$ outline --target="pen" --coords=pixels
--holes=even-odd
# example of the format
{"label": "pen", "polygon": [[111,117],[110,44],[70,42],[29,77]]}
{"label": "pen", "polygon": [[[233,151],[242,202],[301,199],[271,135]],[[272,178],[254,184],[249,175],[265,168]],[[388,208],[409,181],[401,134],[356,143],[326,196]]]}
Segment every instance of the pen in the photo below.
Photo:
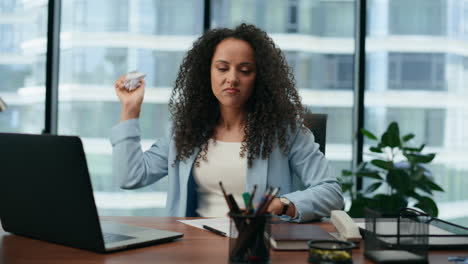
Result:
{"label": "pen", "polygon": [[233,205],[231,203],[230,199],[229,199],[227,194],[225,190],[221,181],[220,180],[219,184],[222,191],[224,197],[229,208],[229,211],[232,212],[233,210]]}
{"label": "pen", "polygon": [[222,236],[227,237],[227,234],[226,233],[211,227],[206,225],[203,225],[203,228],[218,235]]}
{"label": "pen", "polygon": [[239,207],[236,201],[235,200],[234,196],[231,194],[230,194],[226,197],[228,197],[228,201],[230,202],[232,208],[231,211],[232,212],[236,214],[239,214],[241,212]]}
{"label": "pen", "polygon": [[244,215],[245,215],[249,214],[250,210],[250,209],[252,206],[252,202],[256,192],[257,187],[256,183],[253,188],[252,194],[251,194],[245,210]]}
{"label": "pen", "polygon": [[273,199],[274,199],[279,192],[280,188],[281,187],[276,187],[276,188],[272,190],[272,191],[269,195],[266,202],[261,211],[260,214],[264,214],[268,208]]}
{"label": "pen", "polygon": [[268,187],[265,193],[263,194],[261,199],[257,207],[255,214],[258,215],[260,213],[264,206],[267,201],[268,197],[271,193],[272,189],[271,187]]}

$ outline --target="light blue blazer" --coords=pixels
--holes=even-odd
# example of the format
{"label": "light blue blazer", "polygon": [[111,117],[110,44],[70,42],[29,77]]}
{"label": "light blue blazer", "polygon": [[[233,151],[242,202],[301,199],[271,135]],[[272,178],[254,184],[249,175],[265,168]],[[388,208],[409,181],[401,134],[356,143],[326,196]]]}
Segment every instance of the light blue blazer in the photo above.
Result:
{"label": "light blue blazer", "polygon": [[[344,203],[341,191],[341,186],[334,175],[330,175],[329,162],[319,150],[318,144],[314,142],[313,134],[307,129],[298,129],[288,134],[288,154],[284,155],[279,147],[275,147],[268,159],[255,159],[252,167],[247,169],[245,191],[251,191],[254,185],[257,184],[257,194],[261,194],[265,192],[268,186],[281,188],[280,195],[288,198],[295,206],[298,213],[297,218],[287,220],[302,222],[329,216],[331,210],[342,209]],[[141,148],[140,139],[141,134],[138,119],[132,119],[121,123],[112,128],[111,142],[113,149],[112,155],[113,161],[113,173],[120,179],[122,189],[135,189],[149,185],[168,175],[169,186],[166,207],[168,216],[185,216],[187,205],[187,185],[198,150],[188,159],[173,164],[176,156],[176,148],[172,137],[157,139],[150,149],[144,152]],[[261,195],[256,195],[253,203],[259,202]]]}

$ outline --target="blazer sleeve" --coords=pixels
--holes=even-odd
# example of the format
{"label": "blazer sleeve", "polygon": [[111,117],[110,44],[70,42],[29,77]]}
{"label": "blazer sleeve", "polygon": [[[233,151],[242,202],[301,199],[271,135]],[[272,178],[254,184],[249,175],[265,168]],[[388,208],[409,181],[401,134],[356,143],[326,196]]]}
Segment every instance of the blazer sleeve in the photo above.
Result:
{"label": "blazer sleeve", "polygon": [[131,119],[118,124],[112,128],[111,136],[112,152],[113,173],[119,180],[121,188],[126,189],[134,189],[146,186],[155,182],[168,174],[168,159],[169,147],[167,139],[159,139],[153,144],[149,150],[143,152],[141,148],[141,134],[139,124],[139,119]]}
{"label": "blazer sleeve", "polygon": [[329,216],[332,210],[342,210],[344,203],[340,184],[335,176],[330,174],[329,163],[321,151],[319,151],[319,145],[315,143],[313,133],[308,129],[303,127],[298,129],[293,136],[289,154],[289,163],[291,172],[299,177],[306,188],[301,191],[297,191],[284,195],[295,205],[297,212],[297,218],[291,219],[291,221],[300,222],[308,221],[321,218],[322,217]]}

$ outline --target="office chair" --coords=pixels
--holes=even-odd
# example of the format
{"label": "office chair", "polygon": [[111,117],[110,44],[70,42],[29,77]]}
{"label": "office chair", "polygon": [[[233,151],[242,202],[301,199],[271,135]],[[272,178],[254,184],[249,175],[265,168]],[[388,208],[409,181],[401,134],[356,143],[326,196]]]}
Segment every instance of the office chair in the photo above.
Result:
{"label": "office chair", "polygon": [[315,138],[315,142],[319,144],[319,150],[325,155],[326,132],[327,120],[328,114],[317,114],[308,112],[304,116],[304,125],[311,130]]}

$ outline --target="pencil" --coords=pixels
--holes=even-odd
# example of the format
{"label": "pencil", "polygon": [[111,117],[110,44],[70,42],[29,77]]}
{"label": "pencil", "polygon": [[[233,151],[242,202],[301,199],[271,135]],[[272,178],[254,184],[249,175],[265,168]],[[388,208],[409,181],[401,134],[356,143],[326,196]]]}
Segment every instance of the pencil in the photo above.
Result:
{"label": "pencil", "polygon": [[249,212],[252,205],[253,199],[256,192],[257,187],[256,183],[253,188],[253,190],[250,196],[250,198],[248,202],[245,210],[244,215],[247,215]]}
{"label": "pencil", "polygon": [[260,214],[264,214],[266,210],[267,210],[269,205],[270,205],[272,201],[276,196],[279,193],[280,187],[278,187],[274,189],[268,197],[268,199],[261,211]]}
{"label": "pencil", "polygon": [[268,187],[266,191],[262,196],[261,200],[258,205],[255,213],[256,215],[260,214],[264,206],[267,201],[268,197],[271,193],[272,189],[271,187]]}
{"label": "pencil", "polygon": [[239,214],[241,211],[236,201],[235,200],[234,196],[231,194],[230,193],[227,197],[231,204],[231,212],[236,213],[234,214]]}
{"label": "pencil", "polygon": [[232,212],[233,210],[233,206],[230,201],[221,181],[220,180],[219,184],[225,199],[227,204],[229,208],[229,211]]}

